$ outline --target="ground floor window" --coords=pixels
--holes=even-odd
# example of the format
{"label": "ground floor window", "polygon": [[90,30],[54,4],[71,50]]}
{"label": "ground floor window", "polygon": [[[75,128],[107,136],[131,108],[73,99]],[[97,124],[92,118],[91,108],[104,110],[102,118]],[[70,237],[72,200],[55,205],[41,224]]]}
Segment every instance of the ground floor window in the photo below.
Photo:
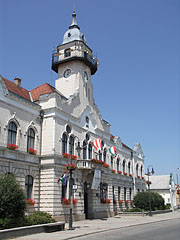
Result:
{"label": "ground floor window", "polygon": [[102,204],[104,200],[105,201],[106,198],[107,200],[108,194],[108,184],[106,183],[100,183],[100,200]]}
{"label": "ground floor window", "polygon": [[32,194],[33,184],[33,177],[29,175],[27,175],[25,179],[25,194],[27,199],[30,198],[32,198]]}

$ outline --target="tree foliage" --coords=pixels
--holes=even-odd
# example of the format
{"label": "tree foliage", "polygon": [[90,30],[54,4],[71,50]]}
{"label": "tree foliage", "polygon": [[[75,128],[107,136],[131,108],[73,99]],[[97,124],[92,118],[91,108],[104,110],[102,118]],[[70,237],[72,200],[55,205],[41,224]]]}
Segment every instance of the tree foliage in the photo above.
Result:
{"label": "tree foliage", "polygon": [[[137,194],[134,198],[134,200],[133,202],[136,208],[140,208],[146,210],[150,210],[149,197],[149,192],[147,191],[145,192],[141,192]],[[153,210],[158,209],[163,209],[165,208],[164,204],[164,200],[162,196],[159,194],[154,192],[150,192],[151,209]]]}
{"label": "tree foliage", "polygon": [[0,218],[10,218],[14,219],[23,217],[25,212],[26,207],[24,191],[22,189],[20,185],[16,180],[15,176],[12,174],[7,174],[3,175],[0,175]]}

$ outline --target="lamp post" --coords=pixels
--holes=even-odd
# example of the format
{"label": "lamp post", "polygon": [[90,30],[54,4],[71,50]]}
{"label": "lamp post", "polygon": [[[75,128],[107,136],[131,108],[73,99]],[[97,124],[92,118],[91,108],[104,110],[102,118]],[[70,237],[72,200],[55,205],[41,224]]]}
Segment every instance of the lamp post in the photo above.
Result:
{"label": "lamp post", "polygon": [[[69,219],[69,230],[74,230],[73,225],[72,227],[73,223],[72,215],[73,203],[73,185],[74,181],[72,176],[73,172],[73,170],[75,169],[71,168],[68,170],[70,171],[69,186],[69,190],[70,204]],[[80,144],[79,139],[78,137],[74,137],[78,139],[78,144],[76,148],[76,149],[78,153],[78,158],[80,158],[80,152],[82,148],[81,146],[80,148]],[[74,145],[70,144],[70,164],[72,164],[72,146]]]}
{"label": "lamp post", "polygon": [[178,204],[180,205],[180,194],[179,190],[180,192],[179,183],[178,174],[178,170],[180,170],[179,166],[177,169],[176,167],[176,171],[177,183],[177,188],[178,202],[179,200]]}
{"label": "lamp post", "polygon": [[[152,173],[152,176],[154,174],[154,170],[152,165],[149,165],[147,169],[148,181],[148,185],[149,199],[149,207],[150,211],[149,212],[149,216],[152,216],[151,203],[150,188],[150,184],[149,177]],[[151,167],[151,172],[150,170]]]}
{"label": "lamp post", "polygon": [[[73,169],[70,168],[69,172],[70,171],[69,187],[69,192],[70,202],[70,206],[69,221],[69,230],[74,230],[74,228],[72,226],[72,221],[73,223],[72,219],[72,215],[73,201],[73,182],[72,173]],[[70,164],[72,164],[72,144],[70,144]]]}

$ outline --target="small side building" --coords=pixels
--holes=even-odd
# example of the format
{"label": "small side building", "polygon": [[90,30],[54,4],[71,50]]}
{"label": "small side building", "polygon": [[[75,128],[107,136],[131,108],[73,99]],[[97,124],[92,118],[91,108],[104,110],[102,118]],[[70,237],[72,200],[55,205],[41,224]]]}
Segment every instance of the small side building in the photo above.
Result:
{"label": "small side building", "polygon": [[176,198],[176,190],[173,175],[172,173],[168,175],[161,175],[153,176],[149,176],[149,180],[151,181],[150,190],[150,191],[159,193],[164,199],[165,203],[165,205],[168,204],[170,204],[172,209],[174,209],[177,207]]}

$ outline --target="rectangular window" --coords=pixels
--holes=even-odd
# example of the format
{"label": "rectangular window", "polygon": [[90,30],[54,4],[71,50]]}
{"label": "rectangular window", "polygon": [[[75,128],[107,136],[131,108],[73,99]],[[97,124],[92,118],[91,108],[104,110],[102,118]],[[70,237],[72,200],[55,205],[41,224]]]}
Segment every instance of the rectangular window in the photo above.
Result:
{"label": "rectangular window", "polygon": [[124,201],[126,201],[126,187],[124,187]]}
{"label": "rectangular window", "polygon": [[129,192],[129,199],[131,202],[132,194],[132,189],[130,187]]}
{"label": "rectangular window", "polygon": [[121,187],[118,187],[118,202],[121,198],[121,195],[120,197],[121,191]]}
{"label": "rectangular window", "polygon": [[103,202],[108,196],[108,187],[107,183],[100,183],[100,201]]}

